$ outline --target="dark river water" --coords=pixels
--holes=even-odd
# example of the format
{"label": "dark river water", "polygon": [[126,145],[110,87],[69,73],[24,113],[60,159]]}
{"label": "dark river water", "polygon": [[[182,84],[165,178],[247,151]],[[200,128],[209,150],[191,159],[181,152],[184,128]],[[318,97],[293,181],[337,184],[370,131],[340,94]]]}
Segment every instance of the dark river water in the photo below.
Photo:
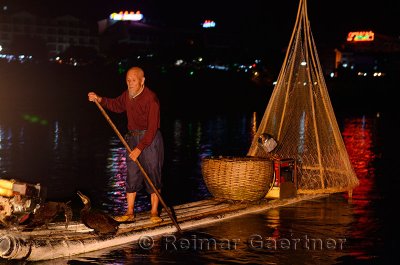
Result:
{"label": "dark river water", "polygon": [[[341,84],[347,89],[353,87],[353,94],[339,89],[332,100],[338,123],[354,168],[360,181],[351,198],[342,193],[253,214],[232,218],[220,223],[185,231],[181,237],[189,242],[188,248],[166,247],[161,237],[152,249],[143,249],[136,242],[68,258],[36,263],[41,264],[284,264],[392,264],[399,259],[396,254],[398,229],[396,213],[399,178],[398,166],[399,117],[395,110],[394,100],[386,100],[384,96],[392,85],[384,82],[368,82],[367,90],[363,91],[363,84],[349,82]],[[41,184],[47,191],[47,200],[71,201],[75,219],[82,204],[75,192],[79,190],[90,196],[93,206],[113,214],[125,212],[124,189],[125,167],[125,149],[95,104],[87,102],[86,93],[92,90],[106,96],[118,95],[125,88],[122,75],[112,68],[102,71],[82,69],[69,69],[55,70],[49,66],[42,68],[30,66],[8,66],[0,65],[0,177]],[[242,77],[199,73],[174,72],[165,70],[149,72],[146,81],[159,94],[162,107],[161,128],[166,147],[162,197],[170,206],[211,197],[202,179],[200,167],[202,157],[210,155],[224,155],[241,156],[247,153],[253,135],[269,99],[270,88],[254,84]],[[140,192],[135,211],[149,210],[149,199],[145,193]],[[125,131],[125,116],[109,113],[110,117],[123,134]],[[195,244],[202,239],[215,240],[216,244],[208,249]],[[0,260],[0,264],[27,264],[23,262]],[[287,241],[285,246],[273,243]],[[374,93],[380,93],[380,97],[373,97]]]}

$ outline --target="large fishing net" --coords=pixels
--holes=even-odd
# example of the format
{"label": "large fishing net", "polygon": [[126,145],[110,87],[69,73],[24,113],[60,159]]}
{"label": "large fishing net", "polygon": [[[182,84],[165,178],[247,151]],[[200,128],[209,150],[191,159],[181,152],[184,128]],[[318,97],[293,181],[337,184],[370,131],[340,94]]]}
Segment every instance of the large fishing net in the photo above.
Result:
{"label": "large fishing net", "polygon": [[267,154],[258,141],[258,136],[264,133],[268,133],[274,137],[278,144],[271,153],[282,158],[294,158],[297,162],[298,193],[330,193],[346,191],[351,191],[359,182],[353,169],[339,129],[331,103],[321,67],[308,18],[306,0],[300,0],[295,24],[284,61],[275,86],[256,134],[247,155],[264,157],[272,154]]}

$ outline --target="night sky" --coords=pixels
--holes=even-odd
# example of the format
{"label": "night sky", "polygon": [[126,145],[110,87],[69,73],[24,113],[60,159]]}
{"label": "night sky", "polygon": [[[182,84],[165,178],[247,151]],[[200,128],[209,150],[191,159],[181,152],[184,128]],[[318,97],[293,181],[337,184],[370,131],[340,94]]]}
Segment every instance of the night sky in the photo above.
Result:
{"label": "night sky", "polygon": [[[8,3],[11,8],[22,8],[39,13],[64,14],[69,14],[95,21],[108,17],[109,14],[123,10],[140,10],[149,19],[171,26],[198,27],[203,20],[212,19],[216,22],[218,27],[236,32],[240,34],[246,34],[250,42],[253,36],[257,36],[281,46],[288,42],[294,25],[299,1],[295,0],[279,0],[275,1],[255,0],[240,1],[226,0],[203,1],[193,0],[70,0],[63,1],[49,0],[0,0],[0,4]],[[399,36],[400,15],[400,0],[381,0],[372,2],[359,0],[337,0],[333,1],[313,0],[308,0],[308,13],[313,34],[316,41],[326,43],[338,43],[344,41],[349,31],[372,30],[376,32],[393,36]]]}

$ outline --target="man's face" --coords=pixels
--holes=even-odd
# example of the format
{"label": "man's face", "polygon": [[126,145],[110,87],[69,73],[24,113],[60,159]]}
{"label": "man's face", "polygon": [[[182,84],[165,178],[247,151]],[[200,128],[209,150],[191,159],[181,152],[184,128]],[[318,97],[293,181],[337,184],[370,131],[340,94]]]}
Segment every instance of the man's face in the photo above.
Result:
{"label": "man's face", "polygon": [[129,93],[129,94],[131,97],[135,96],[140,92],[142,85],[143,83],[144,85],[144,77],[136,70],[129,70],[127,73],[126,77],[126,81]]}

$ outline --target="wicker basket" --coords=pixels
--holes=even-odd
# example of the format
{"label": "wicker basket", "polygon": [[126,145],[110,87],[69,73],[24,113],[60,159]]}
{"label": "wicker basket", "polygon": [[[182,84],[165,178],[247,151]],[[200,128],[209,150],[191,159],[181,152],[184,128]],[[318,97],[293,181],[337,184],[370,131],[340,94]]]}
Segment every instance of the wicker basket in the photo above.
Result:
{"label": "wicker basket", "polygon": [[204,180],[207,187],[211,194],[216,198],[235,200],[241,200],[255,201],[264,198],[270,188],[273,178],[273,162],[269,159],[257,157],[208,157],[203,159],[201,168]]}

